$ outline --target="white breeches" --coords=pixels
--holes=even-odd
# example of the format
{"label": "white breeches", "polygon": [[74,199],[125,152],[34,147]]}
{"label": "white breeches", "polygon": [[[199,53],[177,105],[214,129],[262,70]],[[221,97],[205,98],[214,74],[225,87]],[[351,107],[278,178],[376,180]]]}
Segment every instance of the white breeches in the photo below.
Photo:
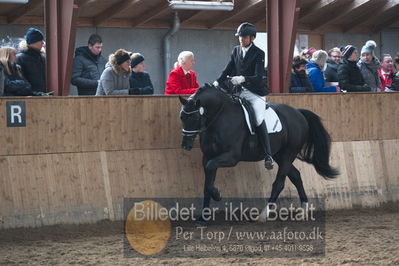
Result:
{"label": "white breeches", "polygon": [[266,104],[266,97],[264,96],[260,96],[248,90],[243,88],[243,90],[240,95],[240,97],[244,98],[249,101],[254,111],[256,118],[256,123],[258,127],[262,122],[263,122],[265,114]]}

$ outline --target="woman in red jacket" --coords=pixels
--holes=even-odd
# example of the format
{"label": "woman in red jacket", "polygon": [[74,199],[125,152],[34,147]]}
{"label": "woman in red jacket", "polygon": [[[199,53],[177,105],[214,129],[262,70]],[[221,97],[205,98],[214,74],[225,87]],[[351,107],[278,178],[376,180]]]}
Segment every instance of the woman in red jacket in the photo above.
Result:
{"label": "woman in red jacket", "polygon": [[177,67],[170,72],[168,79],[166,83],[165,93],[166,95],[181,94],[194,94],[199,87],[196,76],[196,74],[192,69],[195,63],[194,56],[192,52],[188,51],[184,51],[179,54],[178,58]]}

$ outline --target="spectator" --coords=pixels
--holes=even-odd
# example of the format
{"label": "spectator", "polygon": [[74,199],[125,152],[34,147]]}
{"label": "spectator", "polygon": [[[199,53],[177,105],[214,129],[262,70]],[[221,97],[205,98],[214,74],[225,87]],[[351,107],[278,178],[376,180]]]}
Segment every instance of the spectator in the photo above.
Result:
{"label": "spectator", "polygon": [[366,42],[366,43],[362,48],[361,53],[361,57],[357,64],[362,74],[363,78],[365,82],[371,89],[371,91],[376,92],[381,91],[381,81],[380,81],[378,69],[380,65],[379,59],[375,57],[374,50],[377,46],[374,41],[371,40]]}
{"label": "spectator", "polygon": [[314,47],[313,47],[306,49],[302,50],[302,53],[301,51],[300,56],[308,61],[310,60],[313,54],[316,50]]}
{"label": "spectator", "polygon": [[312,92],[312,86],[306,72],[306,67],[307,61],[299,56],[295,56],[293,60],[293,64],[291,78],[291,82],[290,93],[299,93]]}
{"label": "spectator", "polygon": [[371,88],[365,83],[362,75],[360,70],[357,65],[357,62],[359,58],[357,48],[351,45],[343,46],[341,51],[343,56],[343,60],[340,64],[338,68],[338,72],[339,86],[341,90],[351,92],[358,92],[371,91]]}
{"label": "spectator", "polygon": [[394,59],[395,71],[399,71],[399,53],[398,51],[396,58]]}
{"label": "spectator", "polygon": [[46,64],[45,55],[41,51],[43,47],[44,41],[44,37],[42,33],[38,29],[34,28],[29,28],[26,33],[25,40],[21,42],[19,46],[21,52],[17,56],[17,64],[21,66],[22,74],[32,86],[32,91],[38,93],[42,93],[46,92]]}
{"label": "spectator", "polygon": [[134,53],[131,58],[131,62],[132,74],[130,78],[130,87],[135,91],[132,93],[139,95],[146,95],[153,94],[154,92],[153,86],[150,77],[148,73],[144,71],[145,67],[144,61],[144,57],[139,53]]}
{"label": "spectator", "polygon": [[0,50],[0,64],[3,71],[2,71],[4,79],[3,80],[3,89],[4,96],[30,96],[34,95],[32,91],[31,86],[28,81],[24,79],[21,73],[20,66],[16,64],[16,49],[12,47],[2,47]]}
{"label": "spectator", "polygon": [[97,89],[96,95],[132,95],[134,91],[130,87],[129,79],[131,75],[131,70],[130,66],[131,60],[130,58],[131,54],[127,51],[123,49],[119,49],[109,56],[109,61],[106,65],[105,69],[102,74],[99,81]]}
{"label": "spectator", "polygon": [[179,54],[178,59],[178,65],[175,69],[170,72],[168,79],[166,83],[165,93],[166,95],[181,94],[194,94],[199,87],[196,76],[196,74],[192,69],[195,63],[194,56],[192,52],[188,51],[184,51]]}
{"label": "spectator", "polygon": [[0,96],[3,96],[4,92],[4,69],[2,64],[0,64]]}
{"label": "spectator", "polygon": [[98,34],[93,34],[89,37],[87,46],[78,47],[75,51],[75,57],[73,61],[71,83],[77,87],[78,93],[80,95],[95,95],[99,80],[107,62],[105,58],[101,55],[102,47],[102,39]]}
{"label": "spectator", "polygon": [[382,91],[386,91],[384,90],[389,89],[392,84],[392,79],[394,72],[393,65],[393,61],[391,55],[387,54],[383,54],[382,59],[382,61],[379,70],[379,74],[381,81],[381,85]]}
{"label": "spectator", "polygon": [[327,82],[338,82],[338,66],[341,61],[342,56],[341,52],[338,47],[331,48],[328,52],[329,57],[327,61],[327,67],[324,73],[325,78]]}
{"label": "spectator", "polygon": [[390,88],[385,91],[388,92],[399,92],[399,71],[397,72],[395,73],[397,74],[393,74],[392,77],[392,84]]}
{"label": "spectator", "polygon": [[319,50],[315,52],[314,52],[311,59],[310,60],[306,65],[308,74],[309,77],[313,88],[313,92],[336,92],[337,90],[336,86],[325,86],[326,84],[323,74],[324,69],[325,70],[326,66],[327,56],[327,52],[323,50]]}

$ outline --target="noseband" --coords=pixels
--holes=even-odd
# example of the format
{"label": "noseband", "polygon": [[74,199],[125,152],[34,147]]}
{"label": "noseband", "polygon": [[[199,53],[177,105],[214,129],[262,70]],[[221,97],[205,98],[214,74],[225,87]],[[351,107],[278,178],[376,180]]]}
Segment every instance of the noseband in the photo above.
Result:
{"label": "noseband", "polygon": [[[199,133],[201,132],[201,128],[197,130],[187,130],[183,128],[182,130],[183,136],[188,137],[194,137]],[[181,111],[182,112],[185,114],[189,115],[193,115],[194,114],[199,113],[200,117],[204,114],[204,108],[202,107],[200,107],[196,110],[188,112],[184,110],[184,106]]]}

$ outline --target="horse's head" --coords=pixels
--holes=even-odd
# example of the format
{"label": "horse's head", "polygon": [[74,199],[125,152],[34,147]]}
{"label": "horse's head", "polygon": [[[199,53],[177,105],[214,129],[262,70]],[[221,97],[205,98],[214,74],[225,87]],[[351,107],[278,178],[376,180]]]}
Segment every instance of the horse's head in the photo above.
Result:
{"label": "horse's head", "polygon": [[183,130],[182,131],[183,135],[182,144],[182,148],[187,150],[191,150],[196,136],[201,130],[201,117],[204,113],[204,108],[200,104],[200,100],[194,98],[196,97],[191,97],[187,100],[179,96],[179,99],[183,106],[180,113],[180,118],[182,122],[183,126]]}

